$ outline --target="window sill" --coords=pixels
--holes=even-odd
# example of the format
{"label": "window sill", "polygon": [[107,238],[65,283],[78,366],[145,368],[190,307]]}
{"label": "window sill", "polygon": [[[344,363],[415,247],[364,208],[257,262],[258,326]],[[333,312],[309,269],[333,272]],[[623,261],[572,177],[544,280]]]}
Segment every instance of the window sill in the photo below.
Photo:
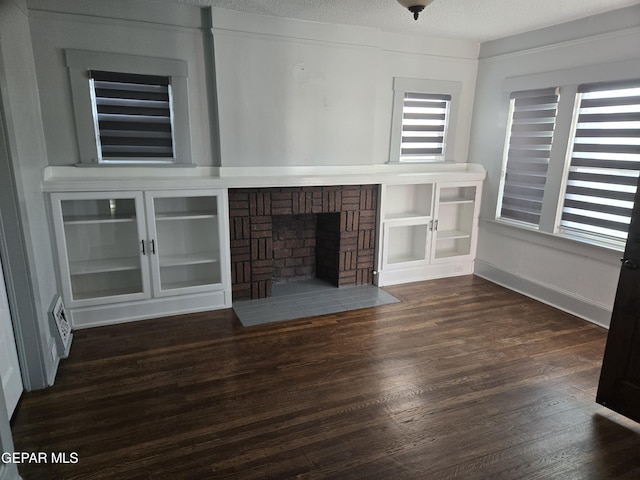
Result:
{"label": "window sill", "polygon": [[442,159],[437,160],[404,160],[388,161],[387,164],[394,165],[404,164],[405,165],[434,164],[440,164],[445,165],[459,163],[451,160],[440,160]]}
{"label": "window sill", "polygon": [[102,163],[79,163],[73,165],[73,167],[82,168],[145,168],[149,169],[154,168],[194,168],[198,166],[194,164],[153,163],[114,163],[110,164]]}
{"label": "window sill", "polygon": [[576,235],[572,235],[567,233],[551,233],[541,231],[534,227],[526,226],[498,220],[481,218],[480,222],[482,226],[506,236],[514,238],[557,250],[565,251],[569,253],[599,260],[611,264],[618,263],[624,250],[624,246],[616,245],[604,242],[597,242],[593,239]]}

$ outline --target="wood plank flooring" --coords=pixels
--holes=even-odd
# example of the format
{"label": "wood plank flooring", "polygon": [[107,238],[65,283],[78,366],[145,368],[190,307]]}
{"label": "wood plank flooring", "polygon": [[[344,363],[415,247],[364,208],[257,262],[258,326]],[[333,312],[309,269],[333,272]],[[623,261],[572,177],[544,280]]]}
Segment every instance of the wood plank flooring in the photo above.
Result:
{"label": "wood plank flooring", "polygon": [[607,331],[476,277],[468,276],[385,288],[403,302],[374,308],[244,329],[230,310],[76,331],[70,358],[62,362],[54,388],[24,395],[12,423],[17,451],[78,452],[77,464],[27,464],[20,467],[24,479],[158,480],[163,479],[517,479],[640,479],[640,426],[594,403]]}

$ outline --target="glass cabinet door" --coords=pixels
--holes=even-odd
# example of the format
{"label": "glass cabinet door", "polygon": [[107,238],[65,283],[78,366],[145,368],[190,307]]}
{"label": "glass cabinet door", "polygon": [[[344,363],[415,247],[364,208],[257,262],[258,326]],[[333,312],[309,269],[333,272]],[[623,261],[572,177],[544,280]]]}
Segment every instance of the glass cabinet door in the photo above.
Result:
{"label": "glass cabinet door", "polygon": [[139,213],[142,207],[142,196],[134,193],[123,195],[106,193],[101,198],[94,194],[68,194],[55,198],[53,203],[58,221],[57,229],[63,229],[57,236],[63,238],[65,263],[60,268],[68,274],[67,295],[71,304],[76,306],[93,304],[92,299],[100,299],[101,304],[111,296],[116,301],[148,297],[148,271],[147,262],[143,254],[144,246],[144,221]]}
{"label": "glass cabinet door", "polygon": [[154,294],[159,296],[173,294],[179,289],[184,293],[209,290],[213,284],[221,284],[220,246],[219,197],[209,192],[189,191],[178,197],[176,192],[154,192],[147,197],[147,209],[154,214],[149,216],[153,271],[152,282],[154,286]]}
{"label": "glass cabinet door", "polygon": [[436,217],[437,219],[433,229],[434,235],[434,245],[432,261],[441,261],[454,260],[471,254],[473,243],[473,233],[475,228],[477,187],[473,186],[453,184],[449,186],[439,186],[437,190]]}

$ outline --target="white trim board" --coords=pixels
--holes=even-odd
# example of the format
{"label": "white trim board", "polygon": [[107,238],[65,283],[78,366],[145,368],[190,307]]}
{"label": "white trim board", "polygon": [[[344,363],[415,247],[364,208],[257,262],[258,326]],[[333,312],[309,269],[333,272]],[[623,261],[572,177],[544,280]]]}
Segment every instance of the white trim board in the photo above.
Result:
{"label": "white trim board", "polygon": [[107,325],[150,319],[231,308],[231,289],[227,289],[187,295],[178,295],[171,297],[158,297],[147,300],[97,305],[68,309],[74,330]]}
{"label": "white trim board", "polygon": [[548,287],[535,281],[500,269],[476,258],[474,274],[480,277],[500,285],[585,320],[608,329],[610,322],[612,310],[608,306],[594,302],[566,291]]}

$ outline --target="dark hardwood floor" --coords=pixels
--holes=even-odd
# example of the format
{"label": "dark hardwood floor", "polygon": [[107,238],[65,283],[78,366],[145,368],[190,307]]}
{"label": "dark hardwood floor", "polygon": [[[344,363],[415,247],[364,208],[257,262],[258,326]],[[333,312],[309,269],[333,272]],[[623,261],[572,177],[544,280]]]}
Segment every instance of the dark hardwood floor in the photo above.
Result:
{"label": "dark hardwood floor", "polygon": [[12,423],[17,451],[78,452],[77,464],[27,464],[20,467],[24,479],[277,479],[302,478],[371,479],[640,479],[640,426],[594,403],[607,331],[476,277],[468,276],[385,288],[403,302],[375,308],[244,329],[230,310],[76,331],[70,359],[62,361],[56,383],[50,390],[25,394]]}

